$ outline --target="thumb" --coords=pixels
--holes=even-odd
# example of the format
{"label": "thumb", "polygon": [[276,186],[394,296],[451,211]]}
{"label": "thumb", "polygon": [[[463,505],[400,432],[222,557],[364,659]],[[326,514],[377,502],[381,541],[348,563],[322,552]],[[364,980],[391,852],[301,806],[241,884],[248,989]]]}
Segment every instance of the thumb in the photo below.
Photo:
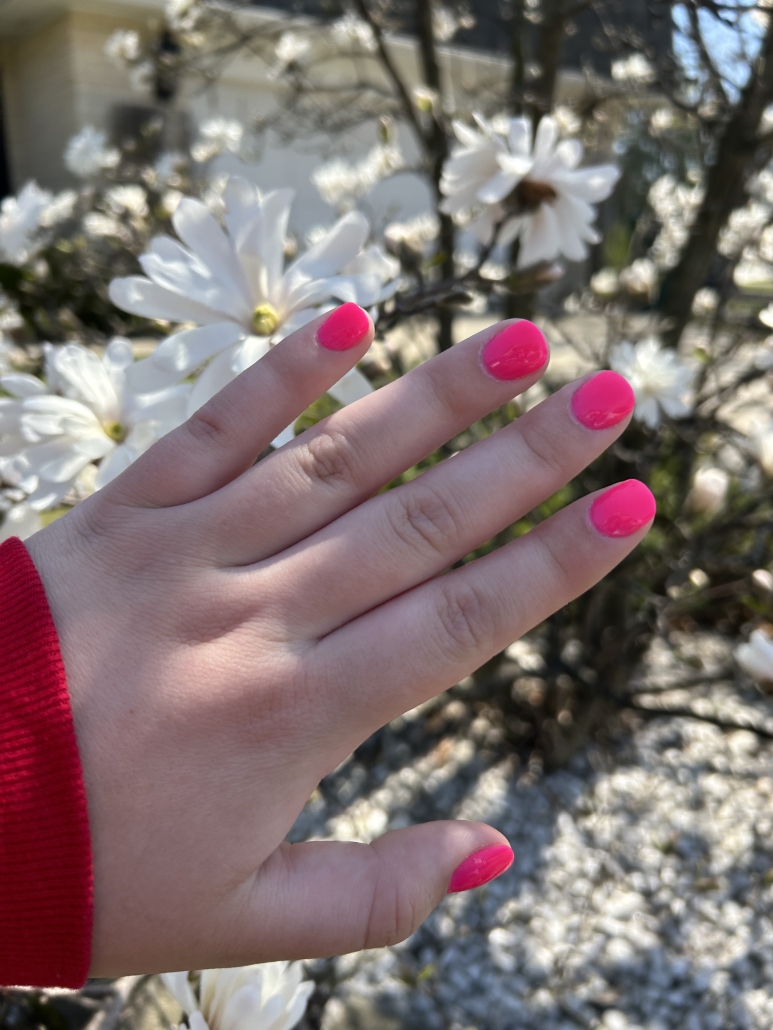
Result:
{"label": "thumb", "polygon": [[254,962],[258,952],[273,958],[297,959],[342,954],[358,950],[394,945],[414,932],[448,892],[456,892],[482,885],[504,872],[512,863],[513,853],[503,834],[484,824],[459,821],[440,821],[392,831],[368,844],[345,842],[312,842],[282,845],[258,871],[250,907],[254,914],[248,940],[239,941]]}

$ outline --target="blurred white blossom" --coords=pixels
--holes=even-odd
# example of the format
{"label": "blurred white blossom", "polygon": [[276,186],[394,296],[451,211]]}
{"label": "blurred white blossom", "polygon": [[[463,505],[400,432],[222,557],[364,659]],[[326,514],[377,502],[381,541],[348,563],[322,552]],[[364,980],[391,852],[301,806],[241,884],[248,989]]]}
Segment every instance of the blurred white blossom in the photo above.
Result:
{"label": "blurred white blossom", "polygon": [[634,53],[627,57],[612,62],[611,71],[614,80],[638,86],[648,85],[655,81],[656,75],[655,69],[649,60],[642,53]]}
{"label": "blurred white blossom", "polygon": [[412,93],[412,98],[417,109],[425,113],[432,112],[438,103],[439,97],[437,91],[424,85],[420,85],[413,88]]}
{"label": "blurred white blossom", "polygon": [[154,63],[151,59],[147,59],[134,65],[130,71],[130,83],[133,90],[138,93],[146,94],[152,92],[156,79],[156,67]]}
{"label": "blurred white blossom", "polygon": [[0,377],[0,386],[17,405],[18,432],[24,442],[21,452],[14,456],[13,465],[21,474],[20,486],[30,494],[29,503],[37,512],[57,505],[69,494],[85,467],[97,461],[101,462],[94,481],[95,490],[113,479],[159,438],[185,420],[190,385],[183,385],[143,395],[131,389],[126,373],[134,361],[130,341],[116,338],[108,345],[102,358],[76,343],[48,349],[48,383],[28,374],[13,373]]}
{"label": "blurred white blossom", "polygon": [[693,300],[692,307],[692,312],[696,317],[703,318],[710,318],[714,316],[718,310],[720,299],[718,292],[710,287],[704,287],[697,291]]}
{"label": "blurred white blossom", "polygon": [[728,473],[723,469],[713,466],[707,466],[697,470],[694,476],[691,488],[686,501],[687,508],[694,514],[714,515],[721,511],[726,501],[730,479]]}
{"label": "blurred white blossom", "polygon": [[167,21],[171,28],[185,32],[190,31],[196,27],[203,13],[203,5],[200,0],[167,0],[165,12]]}
{"label": "blurred white blossom", "polygon": [[321,166],[312,173],[311,179],[324,200],[339,211],[349,210],[381,180],[404,166],[404,158],[398,147],[390,143],[377,143],[361,161],[351,164],[341,159],[336,159]]}
{"label": "blurred white blossom", "polygon": [[635,344],[627,341],[621,343],[613,350],[610,361],[610,367],[626,378],[635,392],[636,403],[634,417],[642,421],[651,428],[657,428],[663,413],[672,418],[685,418],[692,412],[692,404],[689,397],[695,371],[683,361],[676,352],[662,348],[658,340],[651,337],[642,340]]}
{"label": "blurred white blossom", "polygon": [[580,132],[582,128],[582,119],[572,108],[567,105],[557,105],[552,114],[559,132],[562,137],[570,137],[577,136]]}
{"label": "blurred white blossom", "polygon": [[292,1030],[303,1016],[310,996],[314,989],[314,981],[303,981],[301,963],[274,962],[234,968],[202,970],[198,990],[196,995],[187,972],[162,974],[162,981],[178,1002],[188,1019],[190,1030]]}
{"label": "blurred white blossom", "polygon": [[355,14],[356,13],[349,11],[332,23],[331,30],[334,42],[341,48],[348,49],[362,48],[368,51],[373,51],[377,49],[377,41],[370,25]]}
{"label": "blurred white blossom", "polygon": [[[194,325],[173,334],[150,357],[137,363],[130,372],[135,387],[147,390],[182,381],[199,366],[206,365],[193,387],[188,410],[194,411],[242,371],[267,353],[271,346],[339,301],[352,301],[369,308],[394,292],[399,264],[375,246],[365,247],[370,225],[363,215],[354,211],[342,218],[319,242],[285,269],[285,242],[293,191],[283,189],[262,195],[254,185],[238,177],[228,177],[224,189],[225,231],[202,202],[185,197],[174,213],[173,224],[181,243],[168,237],[157,237],[140,261],[147,278],[136,276],[112,281],[110,298],[121,309],[146,317]],[[361,397],[372,390],[369,381],[355,368],[328,392],[342,403],[350,403],[356,388]],[[293,437],[291,426],[274,442],[278,445]]]}
{"label": "blurred white blossom", "polygon": [[659,178],[651,187],[648,194],[649,203],[661,225],[661,229],[650,251],[650,257],[659,269],[666,270],[674,267],[677,263],[705,194],[702,184],[688,184],[678,182],[674,176],[669,174]]}
{"label": "blurred white blossom", "polygon": [[117,218],[99,211],[90,211],[83,218],[83,228],[88,235],[99,238],[114,238],[127,245],[131,242],[131,233],[124,224]]}
{"label": "blurred white blossom", "polygon": [[533,141],[531,120],[521,117],[508,119],[506,134],[502,123],[496,126],[476,114],[476,129],[455,120],[454,128],[459,144],[444,165],[441,187],[444,198],[441,209],[472,229],[486,243],[496,230],[498,243],[504,245],[520,240],[518,268],[563,256],[578,261],[588,255],[587,244],[600,241],[592,224],[597,214],[593,206],[610,195],[619,177],[619,170],[611,164],[579,169],[584,147],[578,140],[560,140],[556,123],[552,117],[542,118]]}
{"label": "blurred white blossom", "polygon": [[758,682],[773,682],[773,640],[766,635],[760,628],[752,632],[748,643],[742,644],[735,650],[734,655],[740,667],[750,676]]}
{"label": "blurred white blossom", "polygon": [[388,224],[384,231],[384,237],[388,247],[397,251],[401,246],[405,246],[417,253],[425,253],[436,240],[439,232],[439,221],[434,212],[425,212],[410,219],[405,222],[393,222]]}
{"label": "blurred white blossom", "polygon": [[657,290],[658,280],[657,270],[653,262],[648,258],[641,258],[636,260],[629,266],[623,269],[619,275],[620,285],[630,293],[642,298],[653,299]]}
{"label": "blurred white blossom", "polygon": [[115,63],[119,65],[131,65],[139,59],[141,52],[140,38],[138,32],[119,28],[112,33],[105,45],[105,54]]}
{"label": "blurred white blossom", "polygon": [[300,63],[309,56],[311,48],[311,43],[308,37],[292,31],[287,31],[282,34],[277,42],[275,49],[276,62],[270,72],[270,77],[275,78],[281,75],[291,65]]}
{"label": "blurred white blossom", "polygon": [[649,124],[650,132],[655,136],[659,136],[671,129],[676,125],[676,115],[672,108],[664,107],[658,109],[652,114]]}
{"label": "blurred white blossom", "polygon": [[96,176],[106,169],[115,167],[120,162],[120,152],[116,149],[108,146],[106,133],[91,126],[86,126],[75,136],[71,138],[66,148],[64,158],[67,169],[78,178],[88,179]]}
{"label": "blurred white blossom", "polygon": [[39,249],[41,242],[38,237],[42,216],[52,203],[52,193],[40,188],[34,181],[29,181],[17,197],[6,197],[0,206],[0,260],[6,263],[19,266],[27,262]]}
{"label": "blurred white blossom", "polygon": [[146,217],[149,211],[147,193],[142,186],[134,184],[112,186],[106,193],[105,198],[106,202],[113,211],[119,214],[125,212],[137,217]]}
{"label": "blurred white blossom", "polygon": [[724,257],[733,257],[739,255],[743,248],[756,241],[771,219],[771,211],[767,204],[750,199],[744,206],[733,211],[730,216],[726,225],[721,231],[718,243],[718,250]]}
{"label": "blurred white blossom", "polygon": [[202,123],[199,127],[199,138],[190,150],[195,161],[202,163],[207,161],[219,154],[228,153],[238,154],[242,147],[245,134],[244,126],[238,120],[221,117],[214,117]]}
{"label": "blurred white blossom", "polygon": [[187,162],[186,155],[179,151],[168,151],[161,154],[157,159],[154,166],[154,172],[158,183],[165,185],[171,185],[175,186],[179,184],[180,174],[184,169]]}
{"label": "blurred white blossom", "polygon": [[591,290],[598,296],[605,298],[612,297],[618,293],[620,285],[620,277],[618,272],[612,268],[604,268],[591,277],[590,284]]}

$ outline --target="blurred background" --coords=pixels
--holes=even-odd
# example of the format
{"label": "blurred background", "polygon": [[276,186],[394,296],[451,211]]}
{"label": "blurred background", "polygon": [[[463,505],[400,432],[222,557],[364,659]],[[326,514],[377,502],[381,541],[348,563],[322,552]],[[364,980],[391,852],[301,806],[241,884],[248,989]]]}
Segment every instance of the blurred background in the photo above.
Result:
{"label": "blurred background", "polygon": [[[276,445],[502,317],[534,318],[551,342],[552,361],[542,383],[449,442],[396,482],[403,482],[497,430],[580,374],[609,367],[627,376],[637,396],[634,420],[619,442],[580,476],[463,561],[515,540],[578,496],[628,477],[642,478],[658,497],[658,517],[646,542],[603,582],[440,696],[382,728],[319,786],[291,836],[369,840],[388,829],[434,818],[480,818],[502,829],[517,852],[508,873],[470,896],[450,896],[411,939],[395,948],[246,973],[264,994],[236,1020],[207,1005],[197,970],[191,972],[192,994],[152,976],[92,982],[81,992],[0,990],[0,1024],[22,1030],[161,1030],[190,1020],[192,1004],[211,1030],[580,1030],[769,1030],[773,1025],[773,233],[773,15],[769,0],[372,0],[254,3],[196,0],[0,0],[0,537],[29,535],[95,490],[292,328],[342,300],[357,300],[372,312],[378,337],[358,369],[315,403]],[[44,394],[76,400],[97,418],[88,449],[64,422],[40,430],[28,399]],[[308,277],[319,298],[300,309],[258,281],[255,259]],[[206,353],[191,347],[170,377],[168,356],[183,333],[216,331],[222,334]],[[247,312],[225,301],[236,261],[251,282]],[[237,196],[258,240],[250,266],[235,214]],[[84,383],[92,365],[110,380],[97,401]],[[161,407],[150,421],[136,411],[151,388]],[[195,214],[215,248],[191,232]]]}

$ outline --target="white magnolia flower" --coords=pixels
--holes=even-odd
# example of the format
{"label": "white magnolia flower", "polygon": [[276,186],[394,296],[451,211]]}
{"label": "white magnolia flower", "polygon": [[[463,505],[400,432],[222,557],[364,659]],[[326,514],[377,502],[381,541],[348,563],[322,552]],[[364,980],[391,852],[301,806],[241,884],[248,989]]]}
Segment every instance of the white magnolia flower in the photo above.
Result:
{"label": "white magnolia flower", "polygon": [[244,126],[238,120],[221,117],[214,117],[202,123],[199,127],[199,139],[191,149],[192,157],[198,162],[204,162],[219,154],[226,153],[238,154],[243,144],[245,133]]}
{"label": "white magnolia flower", "polygon": [[655,111],[650,119],[649,125],[650,131],[653,136],[660,136],[674,127],[677,121],[675,113],[671,108],[663,107]]}
{"label": "white magnolia flower", "polygon": [[105,45],[105,54],[115,63],[121,65],[133,64],[139,59],[141,51],[139,32],[119,28],[112,33]]}
{"label": "white magnolia flower", "polygon": [[351,209],[359,198],[366,195],[380,180],[404,167],[404,158],[398,147],[391,143],[377,143],[362,161],[352,165],[341,159],[336,159],[316,169],[312,174],[311,179],[325,201],[340,211]]}
{"label": "white magnolia flower", "polygon": [[101,462],[93,484],[96,490],[117,476],[154,442],[185,420],[190,386],[182,385],[148,394],[135,393],[127,381],[126,373],[134,361],[130,342],[119,338],[110,342],[102,359],[77,343],[47,349],[48,384],[31,375],[17,373],[0,377],[0,386],[11,398],[17,433],[23,441],[22,450],[14,457],[11,467],[20,474],[19,485],[30,494],[29,503],[38,512],[57,505],[73,490],[79,477],[92,462]]}
{"label": "white magnolia flower", "polygon": [[115,167],[120,162],[120,153],[117,149],[108,147],[106,133],[91,126],[86,126],[75,136],[70,139],[65,151],[64,159],[67,169],[74,175],[80,178],[86,179],[94,177],[104,170]]}
{"label": "white magnolia flower", "polygon": [[162,981],[178,1002],[188,1018],[190,1030],[292,1030],[303,1016],[310,996],[314,989],[314,982],[303,981],[301,963],[274,962],[227,969],[202,970],[197,999],[186,972],[162,974]]}
{"label": "white magnolia flower", "polygon": [[[254,185],[238,177],[229,177],[225,187],[225,231],[203,203],[186,197],[173,215],[173,225],[182,243],[169,237],[157,237],[140,261],[147,276],[113,280],[109,296],[119,308],[145,317],[193,324],[165,340],[150,357],[136,364],[131,372],[132,382],[146,390],[180,381],[206,363],[189,400],[193,412],[248,366],[266,354],[270,347],[338,301],[352,301],[369,308],[394,292],[398,263],[374,246],[363,250],[369,231],[368,220],[356,211],[342,218],[320,241],[285,269],[285,240],[293,191],[280,189],[262,196]],[[349,403],[357,390],[361,397],[372,390],[368,380],[355,369],[328,392],[342,403]],[[276,439],[280,443],[294,436],[290,428]]]}
{"label": "white magnolia flower", "polygon": [[719,467],[706,466],[697,470],[693,478],[693,483],[686,502],[687,508],[694,514],[714,515],[721,511],[726,501],[730,480],[728,473]]}
{"label": "white magnolia flower", "polygon": [[688,416],[693,408],[689,396],[695,372],[674,351],[663,349],[655,338],[647,338],[636,343],[623,342],[614,349],[610,362],[610,367],[626,378],[634,390],[636,401],[634,416],[652,428],[658,427],[662,412],[672,418],[680,418]]}
{"label": "white magnolia flower", "polygon": [[397,251],[403,245],[418,253],[425,253],[436,241],[439,231],[439,221],[434,212],[425,212],[402,223],[394,222],[387,225],[384,231],[384,238],[389,247]]}
{"label": "white magnolia flower", "polygon": [[643,55],[635,52],[628,57],[613,62],[611,68],[612,77],[617,81],[624,82],[638,86],[651,84],[656,79],[656,72],[649,60]]}
{"label": "white magnolia flower", "polygon": [[735,651],[734,655],[740,667],[750,676],[758,682],[773,682],[773,641],[759,628],[752,632],[748,643],[740,645]]}
{"label": "white magnolia flower", "polygon": [[454,36],[461,26],[460,22],[456,16],[454,11],[442,5],[436,3],[432,5],[432,22],[433,34],[436,40],[440,42],[449,42]]}
{"label": "white magnolia flower", "polygon": [[523,267],[562,256],[579,261],[588,255],[587,244],[598,242],[599,237],[592,224],[596,216],[593,204],[608,198],[619,177],[619,170],[611,164],[579,169],[584,147],[578,140],[560,140],[554,118],[546,117],[540,122],[533,145],[531,120],[522,117],[510,119],[506,135],[476,114],[477,130],[455,121],[454,130],[460,143],[444,166],[440,187],[445,197],[441,209],[461,221],[469,220],[477,211],[478,216],[471,226],[487,243],[498,226],[498,243],[505,244],[520,239],[518,266]]}
{"label": "white magnolia flower", "polygon": [[201,0],[167,0],[165,13],[167,21],[170,27],[179,31],[191,31],[197,24],[203,14]]}
{"label": "white magnolia flower", "polygon": [[621,271],[619,277],[620,284],[630,293],[640,297],[653,298],[657,289],[658,281],[657,269],[652,261],[647,258],[640,258]]}
{"label": "white magnolia flower", "polygon": [[127,213],[136,217],[146,217],[149,211],[147,193],[142,186],[133,184],[114,186],[105,193],[105,199],[109,207],[117,214]]}
{"label": "white magnolia flower", "polygon": [[51,201],[43,210],[40,217],[40,225],[45,228],[50,228],[70,218],[74,213],[78,200],[78,193],[74,190],[66,190],[55,195]]}
{"label": "white magnolia flower", "polygon": [[116,238],[127,246],[131,241],[131,232],[116,218],[98,211],[90,211],[83,218],[83,228],[87,234],[94,237],[109,238]]}
{"label": "white magnolia flower", "polygon": [[756,242],[771,219],[771,210],[767,204],[755,200],[751,200],[742,207],[735,210],[731,213],[727,223],[720,234],[718,245],[719,252],[724,256],[729,258],[738,256],[745,247],[752,243]]}
{"label": "white magnolia flower", "polygon": [[603,268],[590,279],[590,289],[598,296],[604,298],[609,298],[614,296],[618,293],[620,285],[620,277],[617,271],[612,268]]}
{"label": "white magnolia flower", "polygon": [[0,206],[0,261],[18,266],[25,263],[37,253],[42,243],[37,237],[43,215],[52,202],[52,194],[40,188],[34,181],[29,181],[17,197],[6,197]]}
{"label": "white magnolia flower", "polygon": [[567,105],[558,105],[554,110],[552,115],[555,121],[561,137],[569,137],[578,135],[582,128],[582,120],[579,116],[572,108]]}
{"label": "white magnolia flower", "polygon": [[311,48],[311,42],[307,37],[291,31],[285,31],[280,37],[275,47],[276,63],[269,73],[271,78],[278,78],[290,65],[302,63],[309,55]]}
{"label": "white magnolia flower", "polygon": [[718,310],[720,299],[719,293],[715,290],[709,287],[704,287],[697,291],[693,300],[692,307],[692,312],[696,317],[703,318],[710,318],[714,316]]}
{"label": "white magnolia flower", "polygon": [[332,23],[331,30],[335,43],[342,48],[362,48],[369,51],[377,50],[377,41],[370,25],[352,12],[348,12]]}
{"label": "white magnolia flower", "polygon": [[706,191],[700,183],[690,184],[678,182],[673,175],[663,175],[653,184],[648,193],[648,200],[662,228],[650,251],[650,256],[659,269],[664,270],[675,266],[689,235],[689,231],[696,217]]}

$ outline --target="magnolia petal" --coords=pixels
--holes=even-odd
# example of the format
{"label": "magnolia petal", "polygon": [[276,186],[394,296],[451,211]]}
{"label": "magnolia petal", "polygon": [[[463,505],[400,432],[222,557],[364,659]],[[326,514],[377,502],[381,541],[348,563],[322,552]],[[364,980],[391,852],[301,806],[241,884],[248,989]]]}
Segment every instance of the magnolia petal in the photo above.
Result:
{"label": "magnolia petal", "polygon": [[58,349],[52,359],[57,374],[67,387],[66,392],[89,407],[101,421],[120,421],[121,413],[121,403],[115,387],[104,364],[96,354],[76,344],[68,344]]}
{"label": "magnolia petal", "polygon": [[355,367],[351,370],[327,391],[336,401],[345,406],[373,393],[373,386],[364,374]]}
{"label": "magnolia petal", "polygon": [[46,394],[47,390],[47,385],[35,376],[22,373],[11,373],[0,377],[0,387],[15,398],[24,398]]}
{"label": "magnolia petal", "polygon": [[182,296],[156,284],[140,275],[112,280],[109,289],[110,300],[118,307],[133,314],[152,319],[160,319],[172,322],[193,322],[203,326],[222,321],[222,313],[187,297]]}
{"label": "magnolia petal", "polygon": [[220,282],[233,288],[242,297],[245,304],[249,304],[250,293],[233,244],[212,213],[201,201],[185,197],[179,204],[173,216],[172,222],[179,238],[199,259],[208,268],[217,270],[216,276]]}
{"label": "magnolia petal", "polygon": [[132,448],[124,444],[118,446],[101,461],[94,482],[94,489],[98,490],[121,474],[140,455]]}
{"label": "magnolia petal", "polygon": [[532,145],[532,125],[531,120],[525,117],[518,117],[511,119],[508,134],[508,142],[511,152],[516,155],[526,156],[530,157]]}
{"label": "magnolia petal", "polygon": [[188,418],[240,374],[233,367],[233,362],[237,357],[236,350],[237,344],[219,353],[206,367],[194,384],[187,405],[187,416]]}
{"label": "magnolia petal", "polygon": [[559,138],[559,132],[558,127],[554,119],[550,116],[545,116],[541,120],[537,129],[534,146],[534,154],[535,162],[540,162],[548,159],[552,152],[554,151]]}
{"label": "magnolia petal", "polygon": [[477,199],[486,204],[498,203],[511,193],[522,177],[513,172],[500,170],[493,178],[478,190]]}
{"label": "magnolia petal", "polygon": [[297,260],[288,271],[288,277],[303,275],[313,279],[319,279],[335,274],[357,255],[366,242],[370,229],[368,220],[361,212],[353,211],[341,218],[322,239]]}
{"label": "magnolia petal", "polygon": [[295,439],[294,423],[287,427],[276,437],[272,440],[271,445],[276,449],[281,447]]}
{"label": "magnolia petal", "polygon": [[227,1001],[221,1017],[218,1022],[218,1030],[254,1030],[256,1023],[256,1018],[259,1014],[261,1018],[259,1026],[267,1026],[264,1016],[265,1008],[262,1004],[262,993],[260,981],[254,981],[243,985],[236,990]]}
{"label": "magnolia petal", "polygon": [[237,342],[244,334],[244,330],[235,322],[222,322],[189,330],[174,334],[163,341],[149,357],[133,365],[127,372],[127,383],[136,392],[154,392],[179,382],[205,361]]}
{"label": "magnolia petal", "polygon": [[211,269],[177,242],[169,237],[158,237],[151,245],[150,251],[139,258],[144,273],[157,285],[183,297],[189,298],[226,317],[246,322],[251,316],[253,307],[248,293],[228,275],[218,274],[223,268]]}

